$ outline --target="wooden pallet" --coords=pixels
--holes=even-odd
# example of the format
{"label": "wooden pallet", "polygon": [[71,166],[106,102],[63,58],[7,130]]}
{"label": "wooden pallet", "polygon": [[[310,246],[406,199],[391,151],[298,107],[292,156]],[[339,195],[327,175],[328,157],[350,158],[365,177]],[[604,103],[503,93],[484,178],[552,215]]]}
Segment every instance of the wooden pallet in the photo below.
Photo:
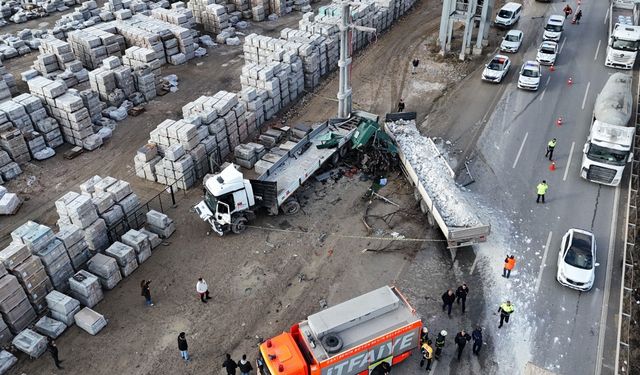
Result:
{"label": "wooden pallet", "polygon": [[78,146],[76,146],[69,150],[64,153],[63,156],[64,158],[69,160],[73,159],[83,153],[84,149],[82,147]]}

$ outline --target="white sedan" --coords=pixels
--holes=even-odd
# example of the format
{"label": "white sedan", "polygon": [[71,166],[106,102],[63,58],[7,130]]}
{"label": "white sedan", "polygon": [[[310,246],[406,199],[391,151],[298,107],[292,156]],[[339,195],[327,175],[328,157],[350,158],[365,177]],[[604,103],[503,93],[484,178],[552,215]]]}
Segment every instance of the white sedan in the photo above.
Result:
{"label": "white sedan", "polygon": [[523,32],[519,30],[509,30],[503,39],[500,46],[500,51],[507,52],[516,53],[519,49],[522,43],[523,37]]}
{"label": "white sedan", "polygon": [[547,65],[551,65],[555,64],[558,51],[558,43],[551,41],[543,41],[540,46],[537,53],[536,58],[536,62],[537,60],[540,64]]}
{"label": "white sedan", "polygon": [[585,230],[571,228],[563,237],[560,250],[558,260],[557,281],[564,286],[581,291],[588,291],[592,288],[595,278],[595,267],[600,265],[596,263],[596,242],[593,233]]}
{"label": "white sedan", "polygon": [[530,90],[538,90],[542,74],[540,64],[535,61],[526,61],[522,66],[520,72],[517,85],[518,88]]}
{"label": "white sedan", "polygon": [[504,55],[495,55],[490,63],[485,65],[485,68],[482,73],[482,80],[498,83],[500,83],[506,75],[511,65],[510,59]]}

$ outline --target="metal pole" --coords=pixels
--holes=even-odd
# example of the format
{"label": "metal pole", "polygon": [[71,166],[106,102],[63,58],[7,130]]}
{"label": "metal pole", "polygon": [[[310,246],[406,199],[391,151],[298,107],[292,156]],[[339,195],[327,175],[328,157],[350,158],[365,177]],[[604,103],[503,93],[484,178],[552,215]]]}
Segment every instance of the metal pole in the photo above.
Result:
{"label": "metal pole", "polygon": [[350,5],[347,1],[342,4],[342,22],[339,29],[340,31],[340,59],[338,63],[340,75],[339,86],[339,90],[337,97],[339,103],[338,114],[338,118],[344,119],[350,117],[352,106],[352,93],[350,85],[350,70],[351,60],[349,44],[352,31],[350,23]]}

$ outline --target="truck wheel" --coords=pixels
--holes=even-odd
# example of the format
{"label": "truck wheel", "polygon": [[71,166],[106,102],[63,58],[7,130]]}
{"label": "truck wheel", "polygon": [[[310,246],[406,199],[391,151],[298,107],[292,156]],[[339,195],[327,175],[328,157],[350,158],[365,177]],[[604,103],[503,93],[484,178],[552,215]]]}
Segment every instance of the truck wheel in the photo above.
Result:
{"label": "truck wheel", "polygon": [[339,151],[336,151],[331,157],[331,161],[332,166],[337,167],[340,159],[340,156]]}
{"label": "truck wheel", "polygon": [[233,220],[233,221],[231,225],[231,229],[233,233],[238,234],[242,233],[246,228],[247,220],[245,217],[238,217]]}
{"label": "truck wheel", "polygon": [[416,201],[416,202],[420,202],[422,198],[419,191],[417,187],[415,187],[413,193],[414,197]]}
{"label": "truck wheel", "polygon": [[339,156],[340,158],[344,158],[346,156],[350,146],[351,142],[349,141],[350,142],[346,142],[339,150]]}
{"label": "truck wheel", "polygon": [[325,336],[324,336],[321,341],[324,347],[328,353],[333,353],[337,352],[341,350],[343,346],[343,342],[342,340],[338,335],[334,334],[329,334]]}
{"label": "truck wheel", "polygon": [[300,209],[300,205],[298,201],[292,199],[285,202],[282,207],[283,212],[287,215],[294,215],[298,213]]}

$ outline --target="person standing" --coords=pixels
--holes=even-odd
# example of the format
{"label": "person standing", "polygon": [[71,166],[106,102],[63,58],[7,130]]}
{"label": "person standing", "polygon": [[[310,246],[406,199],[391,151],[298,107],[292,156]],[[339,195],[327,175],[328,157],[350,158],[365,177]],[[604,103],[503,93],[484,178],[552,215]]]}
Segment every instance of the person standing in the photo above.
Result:
{"label": "person standing", "polygon": [[472,333],[472,338],[474,342],[472,348],[473,354],[478,355],[480,351],[483,344],[482,330],[483,329],[479,326],[478,325]]}
{"label": "person standing", "polygon": [[433,357],[433,349],[431,346],[432,342],[429,340],[424,342],[421,346],[422,358],[420,363],[420,367],[421,369],[424,364],[426,361],[426,371],[430,371],[431,369],[431,365]]}
{"label": "person standing", "polygon": [[200,296],[200,298],[203,303],[207,303],[207,300],[212,298],[209,295],[208,286],[206,282],[203,278],[199,278],[197,283],[196,285],[196,289],[198,293]]}
{"label": "person standing", "polygon": [[458,346],[457,353],[458,351],[458,361],[459,359],[460,361],[462,352],[467,342],[471,340],[471,337],[463,330],[462,330],[456,335],[455,342]]}
{"label": "person standing", "polygon": [[400,99],[399,103],[398,104],[398,111],[396,112],[403,112],[405,108],[405,104],[403,100],[404,99]]}
{"label": "person standing", "polygon": [[466,283],[464,283],[458,287],[456,291],[456,301],[459,305],[461,300],[462,302],[461,306],[463,315],[465,313],[466,303],[467,293],[468,295],[469,289]]}
{"label": "person standing", "polygon": [[547,149],[545,155],[546,158],[548,155],[548,158],[551,162],[552,161],[553,155],[554,150],[557,143],[557,139],[555,138],[553,138],[553,139],[549,141],[547,145]]}
{"label": "person standing", "polygon": [[573,11],[569,4],[566,4],[566,5],[563,10],[563,11],[565,14],[565,19],[571,14],[572,14]]}
{"label": "person standing", "polygon": [[439,358],[445,345],[446,338],[447,334],[447,330],[442,330],[438,335],[435,342],[436,347],[435,356],[436,359],[440,359]]}
{"label": "person standing", "polygon": [[421,333],[420,342],[421,344],[426,342],[429,341],[428,333],[428,329],[425,325],[424,327],[423,325]]}
{"label": "person standing", "polygon": [[540,199],[544,205],[545,201],[545,195],[548,189],[548,186],[545,179],[542,182],[537,185],[537,198],[536,203],[540,203]]}
{"label": "person standing", "polygon": [[579,24],[580,22],[580,20],[582,16],[582,11],[583,10],[579,9],[576,14],[575,17],[576,23]]}
{"label": "person standing", "polygon": [[63,361],[62,362],[59,358],[58,348],[54,340],[50,338],[47,345],[47,349],[50,353],[54,361],[56,368],[60,369],[64,369],[60,365]]}
{"label": "person standing", "polygon": [[180,352],[182,358],[185,362],[185,363],[190,361],[190,359],[188,351],[188,346],[185,332],[181,332],[178,336],[177,343],[178,341],[178,348]]}
{"label": "person standing", "polygon": [[264,368],[264,362],[259,354],[256,360],[256,364],[260,375],[265,373]]}
{"label": "person standing", "polygon": [[499,328],[503,327],[503,322],[508,324],[510,315],[514,312],[514,307],[511,303],[510,301],[506,301],[506,302],[501,304],[498,310],[500,314],[500,323]]}
{"label": "person standing", "polygon": [[456,298],[456,297],[452,289],[448,289],[442,296],[443,305],[441,310],[445,311],[445,308],[448,308],[448,316],[451,317],[451,314],[452,306]]}
{"label": "person standing", "polygon": [[154,305],[151,299],[149,284],[151,283],[151,280],[144,280],[144,278],[141,282],[141,294],[145,299],[147,306],[154,306]]}
{"label": "person standing", "polygon": [[251,364],[246,358],[247,358],[246,354],[243,354],[241,360],[237,362],[238,367],[240,370],[241,375],[249,375],[250,371],[254,370]]}
{"label": "person standing", "polygon": [[227,375],[235,375],[236,373],[236,369],[238,366],[236,362],[232,359],[230,354],[226,353],[226,358],[222,365],[222,367],[226,369],[227,373]]}
{"label": "person standing", "polygon": [[516,262],[515,257],[512,255],[507,255],[504,262],[503,274],[502,276],[506,278],[509,278],[511,272],[515,266]]}
{"label": "person standing", "polygon": [[412,74],[415,74],[416,72],[416,70],[419,64],[419,60],[416,58],[414,58],[412,62]]}

